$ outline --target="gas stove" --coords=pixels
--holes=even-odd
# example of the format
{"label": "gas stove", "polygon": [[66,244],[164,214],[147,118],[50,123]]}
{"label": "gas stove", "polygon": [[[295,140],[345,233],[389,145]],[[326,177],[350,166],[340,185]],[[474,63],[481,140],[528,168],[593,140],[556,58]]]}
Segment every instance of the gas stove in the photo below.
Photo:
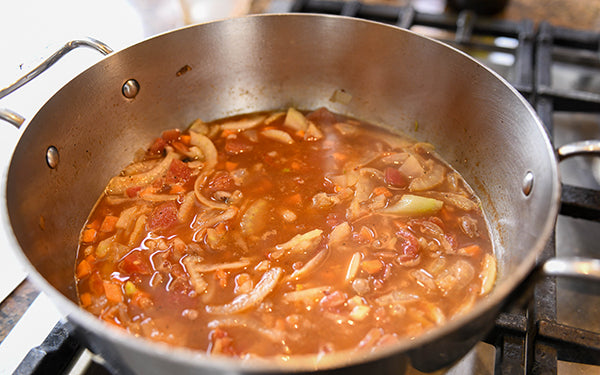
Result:
{"label": "gas stove", "polygon": [[[334,14],[373,20],[403,27],[445,42],[465,52],[500,74],[529,100],[546,126],[548,133],[556,146],[579,140],[600,139],[600,33],[555,26],[546,22],[535,24],[532,20],[510,21],[478,16],[470,11],[431,13],[409,6],[400,7],[369,2],[318,0],[272,0],[265,12],[302,12]],[[463,359],[443,373],[450,374],[600,374],[600,286],[569,280],[546,278],[531,281],[532,291],[523,298],[521,303],[500,314],[492,332]],[[597,257],[596,245],[600,239],[600,158],[580,157],[562,162],[560,166],[562,185],[562,205],[553,239],[547,245],[540,261],[559,255]],[[15,364],[17,374],[122,374],[85,349],[73,338],[71,325],[60,320],[60,314],[53,312],[43,331],[49,335],[39,339],[20,361]],[[27,321],[35,321],[48,312],[39,306],[43,297],[26,280],[0,307],[0,323],[7,322],[4,311],[11,298],[23,298],[31,306],[27,312],[13,313],[8,319],[19,321],[0,345],[0,357],[9,350],[7,343],[20,341],[13,334],[27,335]],[[3,369],[0,360],[0,375],[15,369]],[[408,374],[420,374],[416,369],[408,369]]]}

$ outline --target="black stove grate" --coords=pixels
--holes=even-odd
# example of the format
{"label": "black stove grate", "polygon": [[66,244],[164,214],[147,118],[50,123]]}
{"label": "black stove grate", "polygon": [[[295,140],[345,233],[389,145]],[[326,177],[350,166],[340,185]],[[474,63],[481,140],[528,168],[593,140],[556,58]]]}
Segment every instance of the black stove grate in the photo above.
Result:
{"label": "black stove grate", "polygon": [[[600,65],[600,33],[555,27],[542,22],[537,30],[531,20],[514,21],[496,20],[480,18],[470,12],[435,14],[420,13],[410,6],[402,7],[363,3],[359,1],[298,0],[291,3],[291,12],[334,14],[361,18],[391,24],[405,28],[427,27],[448,32],[453,37],[445,41],[461,49],[477,48],[491,51],[508,52],[514,55],[514,62],[505,77],[533,106],[546,126],[551,138],[553,133],[553,114],[558,111],[596,113],[600,114],[600,95],[588,92],[553,88],[551,69],[557,55],[568,56],[578,55],[582,59]],[[484,340],[496,348],[495,374],[557,374],[558,360],[600,366],[600,334],[558,323],[557,319],[556,282],[553,278],[543,278],[527,285],[534,285],[532,291],[521,292],[525,306],[500,314],[492,331]],[[55,369],[57,359],[62,363],[74,357],[82,348],[73,340],[68,323],[59,322],[44,343],[31,351],[15,373],[20,374],[45,374],[49,368]],[[561,215],[600,222],[600,191],[563,184]],[[519,42],[513,47],[504,47],[485,43],[485,37],[507,37]],[[547,245],[540,260],[551,258],[556,254],[555,240],[551,239]],[[89,373],[106,374],[110,371],[95,363]]]}

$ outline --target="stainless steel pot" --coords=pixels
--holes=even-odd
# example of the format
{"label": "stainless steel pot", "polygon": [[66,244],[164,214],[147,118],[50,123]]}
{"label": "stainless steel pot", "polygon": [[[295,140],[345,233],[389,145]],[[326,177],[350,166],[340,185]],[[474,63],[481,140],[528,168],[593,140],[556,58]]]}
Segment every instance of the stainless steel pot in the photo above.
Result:
{"label": "stainless steel pot", "polygon": [[[255,16],[198,25],[163,34],[106,57],[67,84],[47,102],[22,131],[6,180],[7,213],[14,233],[14,245],[40,289],[49,294],[93,351],[99,352],[119,373],[162,374],[282,372],[305,372],[317,370],[402,372],[409,361],[420,370],[436,370],[463,356],[492,327],[495,316],[528,276],[542,266],[537,259],[553,230],[558,211],[560,187],[555,152],[538,117],[525,100],[499,76],[455,49],[405,30],[373,22],[334,16],[288,14]],[[437,151],[469,181],[482,200],[493,234],[499,269],[497,284],[493,292],[470,312],[418,337],[372,353],[340,353],[323,357],[293,357],[287,361],[217,358],[136,338],[109,327],[77,306],[73,273],[78,234],[88,214],[110,176],[126,165],[135,150],[144,146],[165,128],[184,127],[198,117],[209,120],[248,112],[279,109],[290,105],[304,110],[325,106],[333,111],[391,126],[409,135],[437,146]],[[554,265],[575,265],[555,259],[544,265],[550,272]],[[585,262],[600,278],[599,262]],[[341,90],[352,97],[349,102],[336,100]],[[580,151],[567,149],[561,151],[566,156]]]}

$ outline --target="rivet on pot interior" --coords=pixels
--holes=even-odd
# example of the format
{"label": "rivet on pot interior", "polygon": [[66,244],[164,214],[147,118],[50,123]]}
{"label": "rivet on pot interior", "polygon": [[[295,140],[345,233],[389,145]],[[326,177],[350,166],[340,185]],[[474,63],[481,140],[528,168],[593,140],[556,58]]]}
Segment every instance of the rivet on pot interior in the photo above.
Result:
{"label": "rivet on pot interior", "polygon": [[525,175],[524,180],[523,178],[522,190],[525,195],[525,196],[529,196],[531,193],[533,189],[534,180],[534,176],[532,172],[528,171]]}
{"label": "rivet on pot interior", "polygon": [[54,169],[58,166],[59,162],[59,153],[56,147],[52,146],[49,146],[46,152],[46,160],[47,164],[50,168]]}
{"label": "rivet on pot interior", "polygon": [[138,82],[134,79],[129,79],[123,84],[122,89],[122,93],[126,98],[133,99],[139,92],[140,86]]}

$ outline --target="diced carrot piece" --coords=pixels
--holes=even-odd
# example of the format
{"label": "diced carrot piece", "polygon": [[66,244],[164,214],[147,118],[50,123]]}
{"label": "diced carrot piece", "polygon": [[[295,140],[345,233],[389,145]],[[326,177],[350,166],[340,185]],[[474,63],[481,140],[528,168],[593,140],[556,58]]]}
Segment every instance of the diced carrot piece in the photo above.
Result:
{"label": "diced carrot piece", "polygon": [[237,168],[238,164],[238,163],[227,161],[225,163],[225,167],[228,171],[232,171]]}
{"label": "diced carrot piece", "polygon": [[236,131],[231,129],[224,129],[221,134],[221,137],[226,138],[231,135],[234,134],[236,134]]}
{"label": "diced carrot piece", "polygon": [[302,199],[300,193],[297,193],[285,198],[285,202],[288,204],[293,205],[298,205],[301,203]]}
{"label": "diced carrot piece", "polygon": [[282,332],[285,331],[285,320],[280,318],[275,321],[274,328],[278,331]]}
{"label": "diced carrot piece", "polygon": [[77,278],[80,279],[87,276],[91,273],[92,269],[90,264],[84,259],[79,263],[77,267],[76,274]]}
{"label": "diced carrot piece", "polygon": [[337,152],[335,152],[331,155],[338,161],[343,161],[347,159],[347,155]]}
{"label": "diced carrot piece", "polygon": [[219,284],[222,288],[226,288],[228,284],[227,276],[228,276],[227,272],[226,271],[222,269],[218,269],[215,273],[215,277],[219,280]]}
{"label": "diced carrot piece", "polygon": [[364,226],[362,226],[359,232],[360,237],[364,240],[366,241],[370,241],[374,239],[374,234],[368,227]]}
{"label": "diced carrot piece", "polygon": [[458,253],[462,255],[467,255],[472,257],[476,257],[480,255],[482,251],[480,246],[478,245],[468,245],[470,246],[463,247],[458,250]]}
{"label": "diced carrot piece", "polygon": [[185,153],[189,151],[189,149],[186,145],[181,142],[177,141],[173,141],[171,144],[175,150],[179,151],[181,153]]}
{"label": "diced carrot piece", "polygon": [[291,163],[291,167],[293,170],[297,170],[301,169],[302,165],[302,164],[296,161],[292,161]]}
{"label": "diced carrot piece", "polygon": [[115,226],[119,218],[116,216],[110,215],[106,215],[100,227],[99,231],[102,232],[112,232],[115,230]]}
{"label": "diced carrot piece", "polygon": [[177,185],[172,185],[170,189],[169,194],[178,194],[186,191],[186,190],[183,186],[179,185],[175,184]]}
{"label": "diced carrot piece", "polygon": [[383,195],[387,198],[391,197],[393,195],[390,190],[385,187],[381,186],[380,187],[376,187],[373,191],[373,194],[376,195]]}
{"label": "diced carrot piece", "polygon": [[91,294],[86,292],[87,293],[82,293],[79,298],[80,298],[81,305],[84,307],[87,307],[91,305],[92,303],[92,298]]}
{"label": "diced carrot piece", "polygon": [[104,281],[103,286],[104,286],[105,294],[108,300],[108,301],[116,303],[120,302],[123,300],[122,289],[121,291],[121,286],[108,281]]}
{"label": "diced carrot piece", "polygon": [[139,192],[139,196],[142,197],[146,196],[147,195],[154,194],[158,191],[157,190],[156,188],[152,186],[148,186]]}
{"label": "diced carrot piece", "polygon": [[180,140],[184,145],[189,146],[191,145],[191,136],[187,134],[180,136]]}
{"label": "diced carrot piece", "polygon": [[96,259],[94,255],[92,254],[88,254],[90,255],[87,255],[85,259],[90,265],[94,263],[95,263]]}
{"label": "diced carrot piece", "polygon": [[443,222],[446,222],[452,220],[452,215],[448,207],[450,205],[444,205],[438,213],[438,214]]}
{"label": "diced carrot piece", "polygon": [[257,194],[262,194],[270,192],[273,187],[273,183],[271,182],[269,178],[261,178],[261,179],[253,184],[251,188],[251,192]]}
{"label": "diced carrot piece", "polygon": [[370,274],[374,274],[382,270],[384,266],[382,262],[377,259],[373,259],[375,260],[366,260],[362,262],[361,263],[361,268],[365,271]]}
{"label": "diced carrot piece", "polygon": [[82,242],[89,243],[93,243],[96,238],[97,232],[95,229],[91,228],[85,228],[82,234]]}
{"label": "diced carrot piece", "polygon": [[216,232],[219,234],[223,234],[227,231],[227,227],[225,223],[221,222],[215,227]]}
{"label": "diced carrot piece", "polygon": [[298,137],[303,138],[305,135],[305,131],[303,130],[299,130],[295,133]]}
{"label": "diced carrot piece", "polygon": [[101,224],[101,223],[100,219],[96,219],[86,225],[85,227],[88,228],[94,229],[98,230]]}

